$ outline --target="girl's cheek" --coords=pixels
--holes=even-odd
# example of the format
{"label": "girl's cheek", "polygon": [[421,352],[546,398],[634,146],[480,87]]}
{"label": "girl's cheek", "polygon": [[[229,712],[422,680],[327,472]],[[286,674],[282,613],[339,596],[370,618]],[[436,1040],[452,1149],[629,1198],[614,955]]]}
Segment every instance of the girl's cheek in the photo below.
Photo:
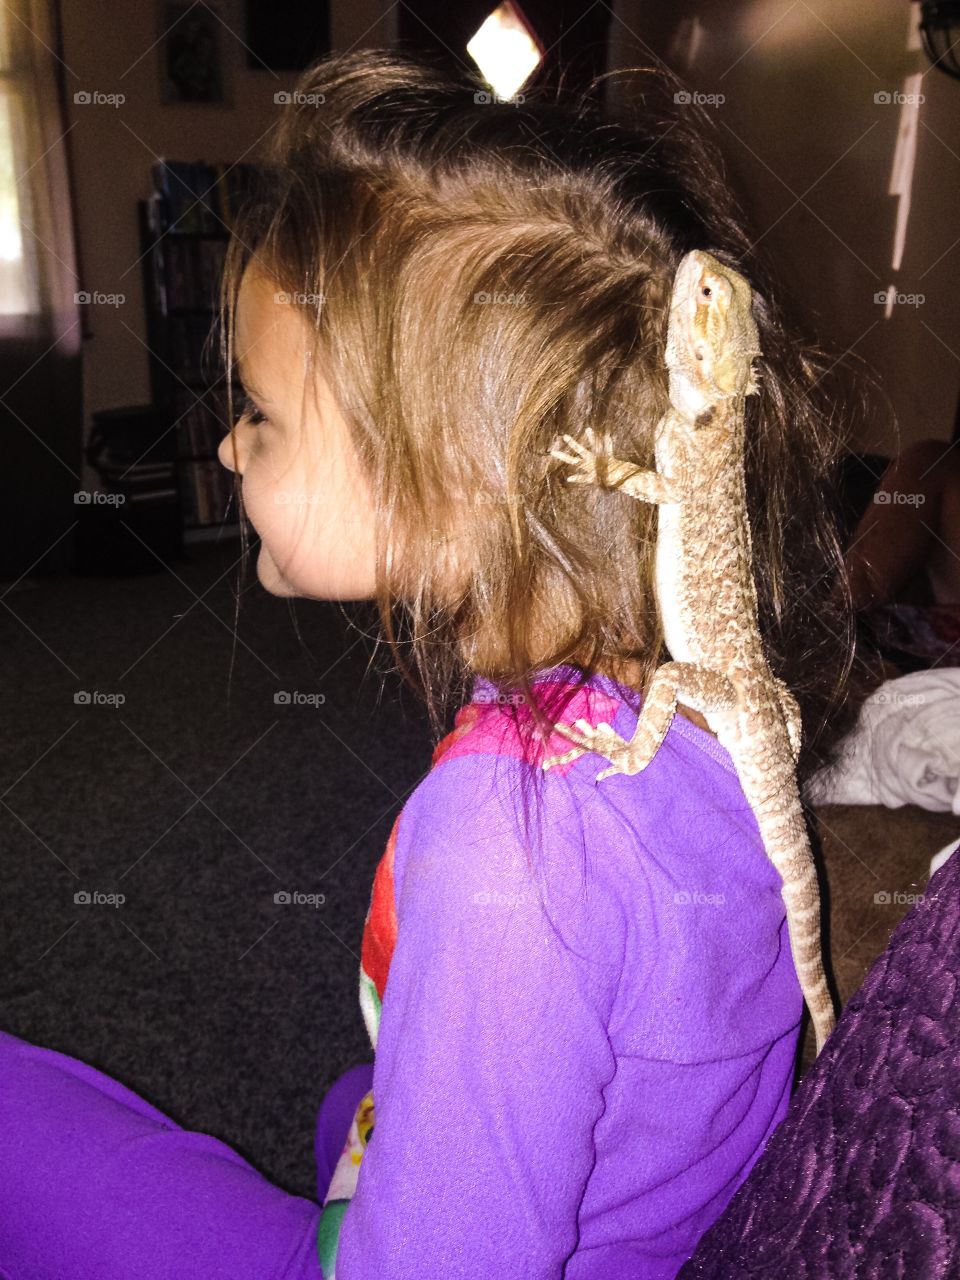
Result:
{"label": "girl's cheek", "polygon": [[269,472],[257,463],[256,456],[252,455],[248,459],[242,480],[242,490],[244,506],[249,519],[261,537],[276,520],[279,507],[275,502],[273,493],[269,485]]}

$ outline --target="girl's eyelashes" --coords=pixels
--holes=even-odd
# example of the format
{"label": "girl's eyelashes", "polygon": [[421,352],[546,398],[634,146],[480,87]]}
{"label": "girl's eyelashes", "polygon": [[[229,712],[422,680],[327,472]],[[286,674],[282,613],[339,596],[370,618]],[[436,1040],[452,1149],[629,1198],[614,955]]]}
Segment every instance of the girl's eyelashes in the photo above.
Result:
{"label": "girl's eyelashes", "polygon": [[266,420],[266,416],[247,393],[244,393],[241,403],[241,418],[252,425],[262,425]]}

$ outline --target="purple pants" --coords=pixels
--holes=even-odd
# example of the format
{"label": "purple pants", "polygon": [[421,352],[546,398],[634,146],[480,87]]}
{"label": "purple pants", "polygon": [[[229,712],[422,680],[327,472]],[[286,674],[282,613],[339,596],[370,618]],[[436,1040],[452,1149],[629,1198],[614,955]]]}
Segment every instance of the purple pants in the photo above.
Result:
{"label": "purple pants", "polygon": [[250,1280],[321,1280],[315,1236],[322,1203],[358,1101],[372,1086],[372,1063],[352,1068],[337,1079],[322,1101],[316,1130],[317,1202],[293,1195],[273,1185],[227,1145],[208,1134],[186,1131],[126,1087],[71,1056],[30,1044],[0,1030],[0,1280]]}

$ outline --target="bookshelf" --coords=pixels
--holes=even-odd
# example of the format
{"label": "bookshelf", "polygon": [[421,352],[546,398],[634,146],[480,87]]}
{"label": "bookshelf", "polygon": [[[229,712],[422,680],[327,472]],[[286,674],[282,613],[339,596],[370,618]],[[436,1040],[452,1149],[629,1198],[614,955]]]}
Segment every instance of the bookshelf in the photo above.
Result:
{"label": "bookshelf", "polygon": [[[176,472],[185,543],[239,532],[232,474],[219,463],[215,451],[229,427],[226,392],[227,382],[218,353],[217,296],[233,216],[255,176],[254,166],[161,160],[152,167],[153,192],[138,205],[152,400],[156,409],[176,428]],[[239,399],[239,387],[234,383],[234,399]]]}

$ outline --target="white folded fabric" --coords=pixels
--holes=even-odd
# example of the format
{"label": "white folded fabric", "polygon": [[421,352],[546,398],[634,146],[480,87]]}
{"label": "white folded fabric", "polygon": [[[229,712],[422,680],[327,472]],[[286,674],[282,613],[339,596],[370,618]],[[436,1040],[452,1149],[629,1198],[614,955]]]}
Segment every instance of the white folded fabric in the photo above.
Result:
{"label": "white folded fabric", "polygon": [[881,804],[894,809],[910,803],[935,811],[960,813],[960,667],[926,669],[884,682],[865,701],[854,729],[844,738],[837,764],[814,775],[803,790],[808,803]]}

